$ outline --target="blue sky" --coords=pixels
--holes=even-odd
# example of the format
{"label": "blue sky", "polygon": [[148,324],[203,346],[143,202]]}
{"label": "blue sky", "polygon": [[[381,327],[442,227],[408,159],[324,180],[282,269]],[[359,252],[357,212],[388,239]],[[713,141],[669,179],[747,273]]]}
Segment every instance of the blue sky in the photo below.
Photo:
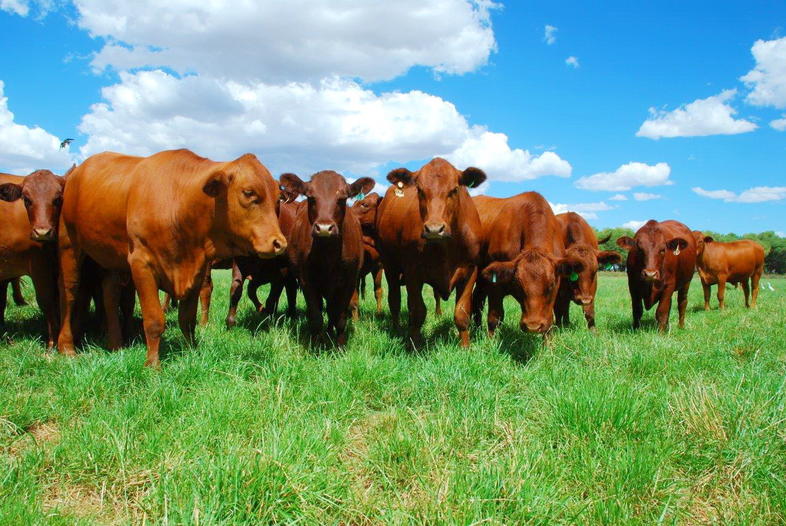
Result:
{"label": "blue sky", "polygon": [[[58,170],[105,149],[144,155],[166,148],[185,147],[218,160],[253,151],[274,172],[337,169],[348,176],[373,175],[383,184],[385,171],[401,164],[414,168],[433,155],[444,155],[460,168],[473,163],[490,174],[484,192],[501,197],[528,190],[541,191],[558,211],[574,209],[599,228],[655,219],[679,219],[692,228],[725,232],[786,231],[786,120],[786,5],[782,2],[604,2],[602,10],[586,2],[497,2],[470,0],[332,2],[325,0],[264,1],[241,9],[184,0],[175,8],[152,1],[78,0],[72,3],[0,0],[0,73],[5,101],[0,109],[0,171],[17,172],[44,166]],[[78,139],[65,151],[56,145],[63,136]]]}

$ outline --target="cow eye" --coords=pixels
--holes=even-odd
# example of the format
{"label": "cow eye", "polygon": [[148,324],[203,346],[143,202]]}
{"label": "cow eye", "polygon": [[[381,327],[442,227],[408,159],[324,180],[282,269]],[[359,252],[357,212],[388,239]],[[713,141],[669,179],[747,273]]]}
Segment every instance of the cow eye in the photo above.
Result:
{"label": "cow eye", "polygon": [[447,194],[450,196],[455,196],[458,191],[458,186],[454,188]]}
{"label": "cow eye", "polygon": [[23,196],[23,200],[26,207],[28,207],[32,205],[32,200],[27,196]]}
{"label": "cow eye", "polygon": [[255,193],[254,191],[249,189],[250,190],[243,190],[243,192],[242,192],[245,197],[249,198],[253,197]]}
{"label": "cow eye", "polygon": [[53,200],[53,205],[56,207],[60,207],[62,204],[62,197],[58,197]]}

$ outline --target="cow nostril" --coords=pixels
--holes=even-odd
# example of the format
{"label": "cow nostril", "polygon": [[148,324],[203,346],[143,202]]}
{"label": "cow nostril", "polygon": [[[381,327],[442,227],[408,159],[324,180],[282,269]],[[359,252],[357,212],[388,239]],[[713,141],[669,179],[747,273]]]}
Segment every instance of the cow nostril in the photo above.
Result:
{"label": "cow nostril", "polygon": [[280,240],[276,239],[273,242],[273,249],[277,252],[281,250],[282,248],[282,244]]}

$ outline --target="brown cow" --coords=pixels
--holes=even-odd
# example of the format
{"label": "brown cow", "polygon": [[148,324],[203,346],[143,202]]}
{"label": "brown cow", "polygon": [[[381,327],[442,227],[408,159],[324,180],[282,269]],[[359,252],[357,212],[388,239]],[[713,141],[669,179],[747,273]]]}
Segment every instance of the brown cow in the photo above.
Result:
{"label": "brown cow", "polygon": [[525,332],[539,333],[547,336],[553,324],[555,303],[562,279],[584,270],[584,263],[578,258],[566,255],[563,231],[548,202],[538,192],[526,192],[507,198],[497,198],[486,196],[474,197],[482,222],[482,260],[484,267],[473,298],[473,310],[475,318],[479,321],[485,296],[490,300],[487,318],[489,335],[492,336],[504,316],[503,298],[511,294],[521,305],[520,329]]}
{"label": "brown cow", "polygon": [[307,205],[299,208],[291,234],[290,255],[295,266],[306,303],[309,326],[312,342],[316,341],[323,329],[322,304],[324,298],[328,317],[328,331],[335,328],[337,345],[344,346],[347,340],[346,327],[348,313],[363,259],[362,229],[355,214],[347,211],[346,201],[359,193],[371,191],[375,183],[372,178],[364,177],[350,184],[338,173],[331,171],[322,171],[313,175],[307,184],[294,174],[283,174],[280,179],[281,187],[285,192],[301,194],[307,196]]}
{"label": "brown cow", "polygon": [[682,223],[671,220],[660,222],[651,219],[637,231],[634,239],[627,236],[620,237],[617,241],[618,246],[628,251],[627,264],[628,284],[632,302],[633,328],[639,328],[644,307],[648,310],[657,303],[656,318],[660,332],[667,330],[673,292],[678,291],[679,328],[683,328],[690,284],[695,269],[696,259],[696,245],[691,231]]}
{"label": "brown cow", "polygon": [[[229,162],[215,162],[198,156],[186,149],[161,152],[145,158],[107,152],[90,157],[71,173],[65,190],[59,242],[62,302],[62,322],[57,346],[62,353],[74,354],[71,319],[79,286],[79,267],[84,257],[90,257],[111,276],[130,272],[140,301],[147,346],[146,366],[158,366],[160,338],[166,324],[158,293],[160,288],[179,300],[179,325],[189,344],[194,340],[198,296],[212,260],[248,254],[269,257],[280,255],[286,248],[286,241],[279,229],[275,211],[280,192],[268,170],[251,153]],[[116,309],[107,309],[107,320],[111,342],[121,340]],[[118,297],[106,290],[120,291],[115,282],[104,286],[105,304],[117,306]]]}
{"label": "brown cow", "polygon": [[[757,242],[750,240],[742,240],[730,242],[717,242],[710,236],[704,236],[700,231],[694,231],[693,235],[697,245],[697,255],[696,264],[703,288],[705,303],[705,311],[710,309],[711,286],[717,283],[718,287],[717,295],[720,309],[724,309],[725,283],[741,284],[743,289],[746,307],[755,307],[757,302],[759,287],[759,281],[764,269],[764,248]],[[752,290],[752,300],[749,304],[749,295]]]}
{"label": "brown cow", "polygon": [[[288,306],[286,314],[290,317],[294,317],[296,313],[296,304],[298,284],[296,274],[296,270],[291,260],[291,255],[288,253],[272,259],[262,259],[250,256],[235,257],[232,267],[233,280],[230,289],[229,311],[226,320],[227,327],[233,327],[236,322],[237,306],[242,296],[244,280],[250,279],[247,291],[248,298],[252,301],[257,312],[268,314],[275,314],[282,290],[286,290]],[[281,230],[290,245],[293,228],[298,209],[305,206],[305,202],[280,202],[278,216]],[[264,306],[260,302],[257,295],[258,288],[265,283],[271,283],[271,288]]]}
{"label": "brown cow", "polygon": [[50,350],[54,345],[58,326],[56,244],[58,223],[63,199],[64,177],[59,177],[48,170],[38,170],[24,177],[0,173],[0,215],[3,219],[3,227],[0,231],[0,281],[4,282],[0,299],[0,326],[4,325],[4,316],[7,299],[6,294],[7,281],[28,274],[32,279],[38,304],[44,313],[47,323],[47,346]]}
{"label": "brown cow", "polygon": [[[359,289],[365,297],[366,275],[371,274],[373,279],[374,293],[376,304],[376,314],[382,314],[382,280],[383,270],[381,258],[376,245],[376,219],[379,205],[383,199],[374,192],[355,202],[351,208],[352,212],[357,216],[361,226],[364,251],[363,265],[359,274]],[[359,319],[357,290],[352,301],[353,319]]]}
{"label": "brown cow", "polygon": [[589,330],[595,328],[595,317],[594,304],[597,288],[597,274],[599,265],[604,265],[621,262],[621,255],[615,251],[599,251],[599,243],[606,243],[611,236],[605,238],[599,242],[592,228],[580,215],[573,212],[567,212],[556,215],[565,236],[566,255],[581,260],[583,264],[583,270],[562,280],[560,289],[555,307],[556,320],[559,325],[567,325],[569,321],[569,310],[571,301],[582,307]]}
{"label": "brown cow", "polygon": [[478,186],[487,178],[482,170],[472,167],[459,171],[445,159],[435,158],[415,172],[402,167],[391,171],[387,178],[393,185],[386,193],[377,215],[378,244],[388,285],[388,301],[393,323],[398,326],[401,300],[400,285],[402,278],[406,286],[409,315],[409,336],[415,347],[422,343],[421,328],[425,319],[426,311],[422,296],[423,283],[430,284],[443,299],[447,299],[455,288],[457,296],[453,320],[459,332],[460,344],[464,347],[469,346],[469,328],[472,290],[477,279],[477,265],[480,247],[481,221],[467,189]]}

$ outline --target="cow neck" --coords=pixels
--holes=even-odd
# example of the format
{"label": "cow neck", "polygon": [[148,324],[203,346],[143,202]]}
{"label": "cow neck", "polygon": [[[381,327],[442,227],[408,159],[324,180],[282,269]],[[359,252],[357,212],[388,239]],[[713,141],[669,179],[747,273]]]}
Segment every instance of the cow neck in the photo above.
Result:
{"label": "cow neck", "polygon": [[[218,197],[213,198],[204,193],[203,189],[205,177],[199,177],[197,184],[188,184],[181,187],[182,199],[178,199],[176,203],[174,235],[176,239],[175,245],[185,253],[189,255],[196,247],[201,247],[207,252],[205,256],[209,259],[216,257],[222,257],[222,243],[217,243],[222,227],[221,222],[217,220],[218,209],[223,206],[226,210],[226,192],[222,192]],[[223,227],[224,237],[226,237],[226,228]]]}

